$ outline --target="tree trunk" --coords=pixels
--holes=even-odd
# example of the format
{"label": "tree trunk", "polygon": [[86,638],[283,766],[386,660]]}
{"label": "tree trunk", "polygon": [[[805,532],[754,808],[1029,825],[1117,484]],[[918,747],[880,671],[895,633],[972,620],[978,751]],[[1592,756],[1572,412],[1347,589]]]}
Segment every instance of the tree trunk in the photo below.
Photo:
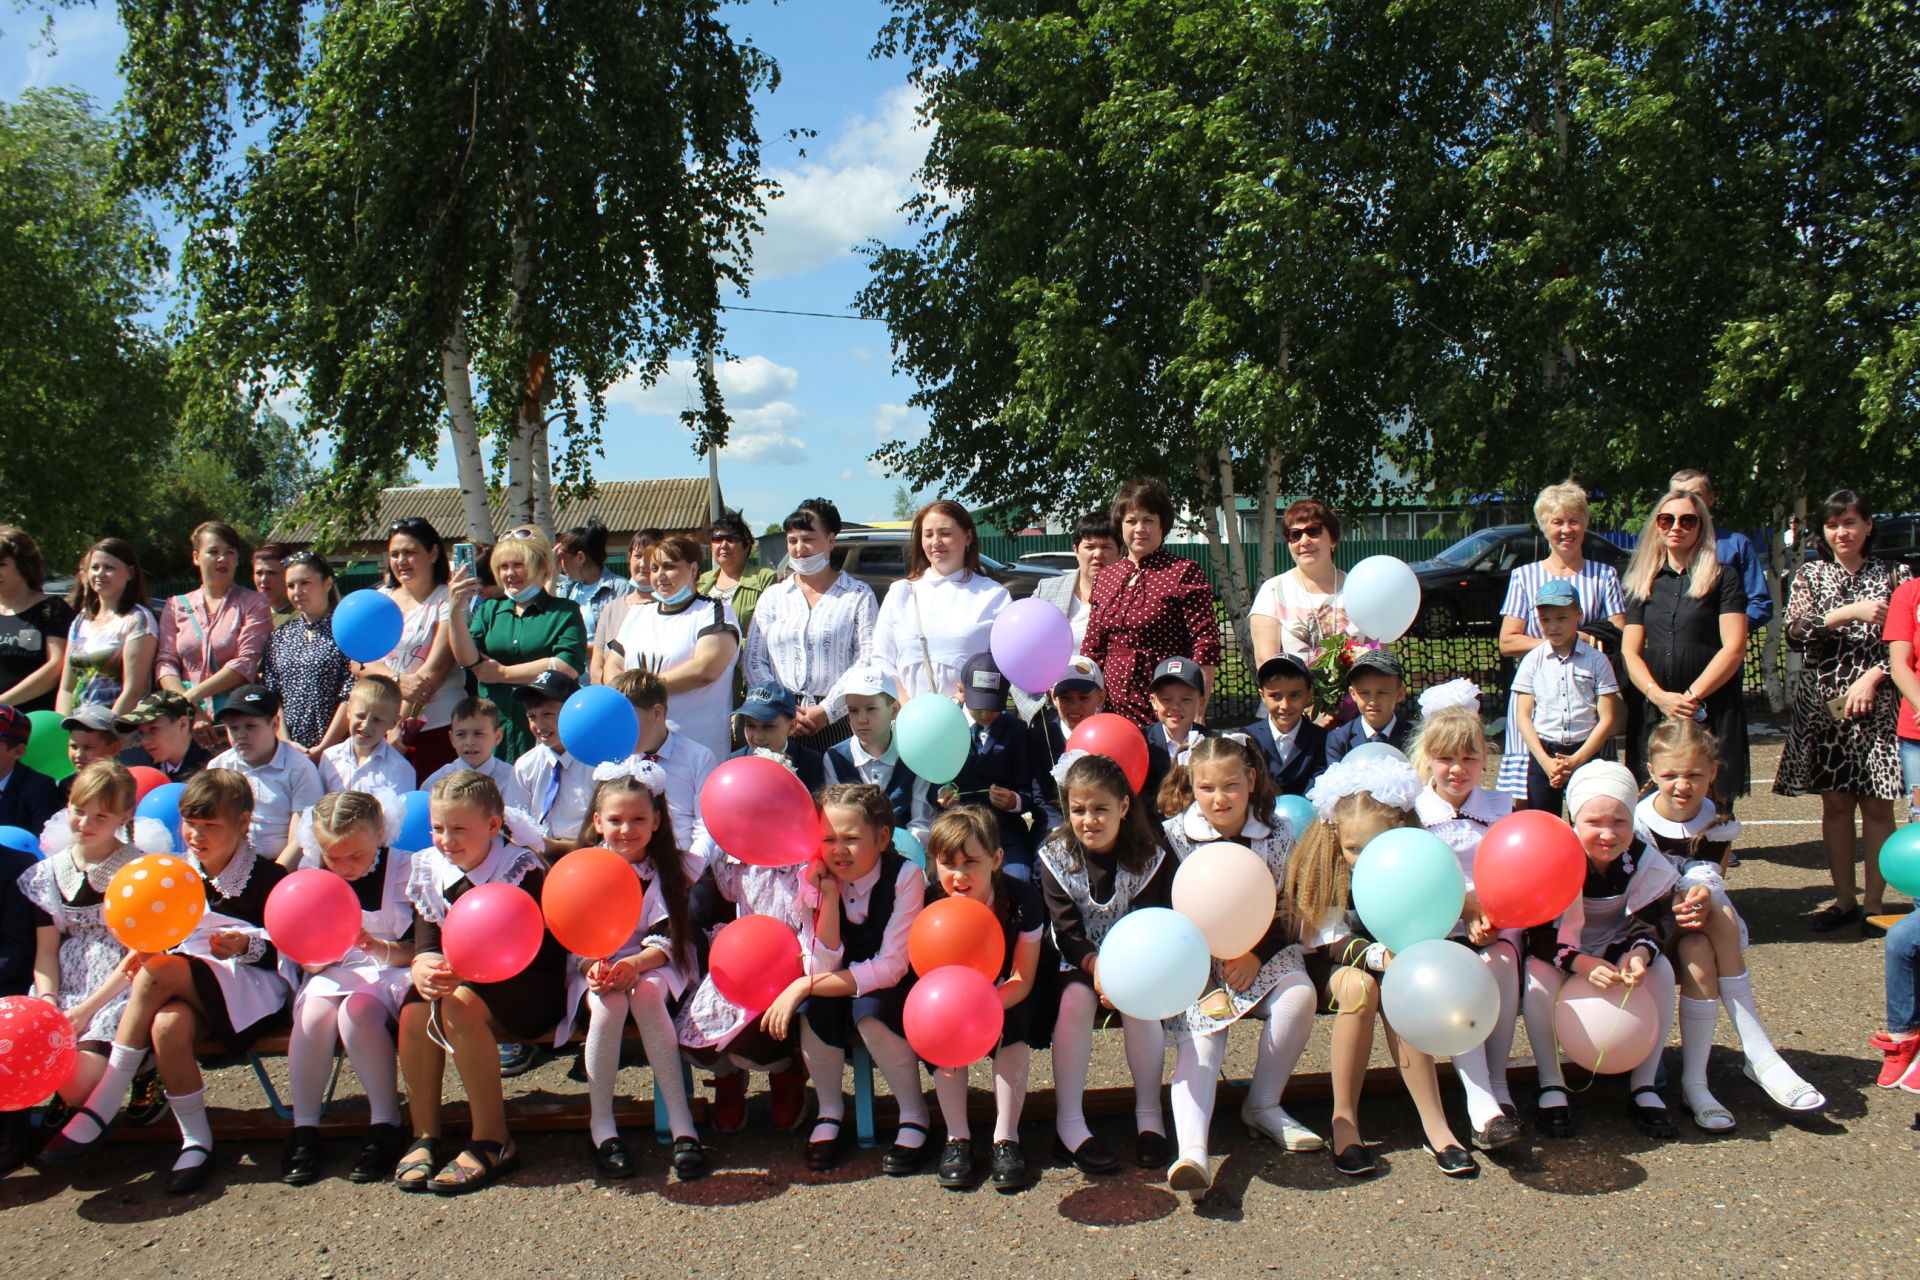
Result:
{"label": "tree trunk", "polygon": [[1224,443],[1216,450],[1215,465],[1220,497],[1218,513],[1210,518],[1209,542],[1219,542],[1218,524],[1224,520],[1226,572],[1223,576],[1216,567],[1216,580],[1221,586],[1220,596],[1227,615],[1232,643],[1250,666],[1252,653],[1247,624],[1250,609],[1247,593],[1247,560],[1238,517],[1234,470],[1230,446]]}
{"label": "tree trunk", "polygon": [[531,435],[524,417],[516,418],[507,453],[507,480],[504,517],[508,528],[534,524],[534,511],[531,466]]}
{"label": "tree trunk", "polygon": [[530,437],[531,474],[533,494],[534,521],[551,542],[556,532],[552,496],[551,457],[547,424],[543,419]]}
{"label": "tree trunk", "polygon": [[457,319],[442,349],[442,374],[447,406],[450,437],[455,456],[467,540],[490,543],[493,539],[486,489],[485,469],[481,455],[473,399],[470,351],[462,317]]}
{"label": "tree trunk", "polygon": [[[543,396],[548,372],[545,354],[527,354],[521,385],[515,389],[516,419],[508,450],[507,518],[511,525],[531,525],[536,523],[533,468],[533,443],[536,433],[544,433]],[[533,222],[536,212],[537,150],[531,122],[522,141],[518,198],[511,240],[511,262],[505,329],[509,342],[520,351],[526,334],[526,316],[534,266]]]}

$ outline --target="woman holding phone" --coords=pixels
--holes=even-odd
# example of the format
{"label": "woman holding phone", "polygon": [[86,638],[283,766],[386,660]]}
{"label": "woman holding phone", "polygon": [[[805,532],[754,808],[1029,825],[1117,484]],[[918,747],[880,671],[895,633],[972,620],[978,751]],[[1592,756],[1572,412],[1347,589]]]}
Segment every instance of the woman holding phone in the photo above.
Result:
{"label": "woman holding phone", "polygon": [[395,649],[382,660],[359,667],[360,672],[389,676],[399,685],[403,701],[403,719],[389,734],[395,746],[406,754],[420,777],[426,777],[455,759],[450,737],[451,711],[466,694],[465,675],[455,669],[447,629],[449,563],[448,550],[432,524],[418,517],[395,521],[387,530],[387,577],[381,589],[402,610],[403,628]]}

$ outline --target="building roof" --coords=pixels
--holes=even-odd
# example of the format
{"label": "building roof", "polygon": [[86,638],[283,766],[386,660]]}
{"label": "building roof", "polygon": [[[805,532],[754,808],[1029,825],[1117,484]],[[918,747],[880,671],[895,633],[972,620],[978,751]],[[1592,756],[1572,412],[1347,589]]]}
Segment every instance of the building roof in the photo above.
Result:
{"label": "building roof", "polygon": [[[682,530],[705,528],[709,518],[709,480],[696,478],[598,482],[591,497],[573,497],[556,503],[554,515],[556,530],[587,524],[589,517],[597,517],[613,535],[622,536],[643,528]],[[421,517],[448,536],[464,536],[464,520],[458,487],[413,487],[384,489],[369,525],[342,540],[349,542],[379,542],[394,521]],[[317,537],[318,523],[310,519],[276,527],[268,540],[286,543],[310,543]],[[509,524],[502,516],[503,498],[496,494],[490,502],[496,532]]]}

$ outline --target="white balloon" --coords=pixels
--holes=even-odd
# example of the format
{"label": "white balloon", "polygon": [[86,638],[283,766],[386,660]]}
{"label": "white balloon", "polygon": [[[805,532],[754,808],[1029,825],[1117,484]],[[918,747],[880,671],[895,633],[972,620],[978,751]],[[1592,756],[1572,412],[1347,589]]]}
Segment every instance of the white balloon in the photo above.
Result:
{"label": "white balloon", "polygon": [[1405,634],[1419,612],[1421,593],[1418,578],[1404,561],[1392,556],[1379,555],[1365,558],[1348,571],[1342,592],[1342,599],[1348,620],[1363,636],[1384,643],[1392,643]]}
{"label": "white balloon", "polygon": [[1500,1012],[1499,990],[1489,967],[1472,949],[1448,939],[1418,942],[1392,957],[1381,982],[1381,1012],[1400,1039],[1433,1057],[1449,1057],[1469,1051],[1487,1039]]}

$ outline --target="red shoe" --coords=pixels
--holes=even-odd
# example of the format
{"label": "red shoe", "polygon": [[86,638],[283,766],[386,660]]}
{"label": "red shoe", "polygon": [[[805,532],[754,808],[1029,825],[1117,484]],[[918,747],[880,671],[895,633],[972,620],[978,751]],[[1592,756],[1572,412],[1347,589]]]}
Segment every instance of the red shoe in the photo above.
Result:
{"label": "red shoe", "polygon": [[1920,1054],[1920,1035],[1904,1040],[1895,1040],[1882,1031],[1871,1037],[1870,1044],[1881,1051],[1885,1057],[1876,1082],[1881,1088],[1900,1087],[1913,1066],[1916,1056]]}
{"label": "red shoe", "polygon": [[711,1077],[713,1098],[710,1110],[710,1121],[717,1132],[738,1132],[745,1128],[747,1119],[746,1104],[747,1073],[737,1070],[730,1073]]}
{"label": "red shoe", "polygon": [[778,1130],[792,1130],[800,1124],[804,1112],[808,1079],[804,1065],[796,1058],[786,1069],[769,1075],[769,1088],[772,1124]]}

